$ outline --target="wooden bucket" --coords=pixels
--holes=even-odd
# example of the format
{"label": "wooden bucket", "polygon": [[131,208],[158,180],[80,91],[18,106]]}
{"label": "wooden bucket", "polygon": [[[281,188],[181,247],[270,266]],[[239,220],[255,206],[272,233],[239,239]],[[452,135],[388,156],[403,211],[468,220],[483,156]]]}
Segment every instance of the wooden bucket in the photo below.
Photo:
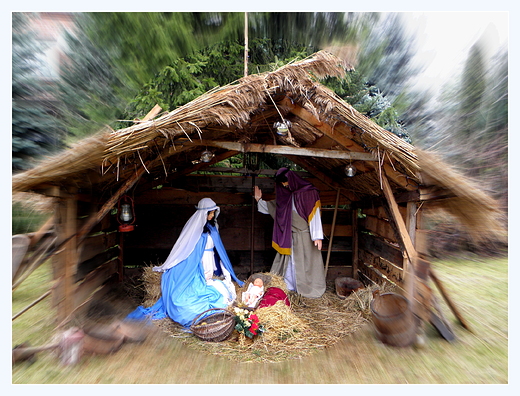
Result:
{"label": "wooden bucket", "polygon": [[416,327],[416,323],[408,300],[404,297],[395,293],[385,293],[381,294],[375,294],[370,306],[372,314],[372,319],[375,326],[375,332],[378,339],[385,344],[398,347],[405,347],[410,345],[415,341]]}
{"label": "wooden bucket", "polygon": [[364,288],[364,284],[360,281],[349,277],[339,277],[335,279],[335,287],[336,293],[339,298],[344,299],[350,295],[351,293],[363,288]]}

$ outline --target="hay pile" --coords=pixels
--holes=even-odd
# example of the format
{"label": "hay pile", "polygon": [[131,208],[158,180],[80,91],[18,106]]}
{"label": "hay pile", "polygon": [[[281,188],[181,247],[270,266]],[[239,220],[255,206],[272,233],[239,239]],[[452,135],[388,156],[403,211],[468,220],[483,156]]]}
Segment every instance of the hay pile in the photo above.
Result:
{"label": "hay pile", "polygon": [[[263,274],[272,277],[267,287],[277,287],[285,291],[291,303],[290,308],[281,301],[272,306],[254,310],[265,329],[264,333],[251,340],[240,335],[235,330],[228,340],[221,342],[208,342],[202,341],[172,320],[166,319],[154,322],[171,336],[200,351],[242,362],[277,362],[289,359],[297,359],[333,345],[343,338],[355,332],[370,320],[370,303],[375,285],[360,290],[341,300],[336,294],[332,284],[328,285],[326,292],[319,298],[306,298],[293,292],[288,292],[283,278],[272,274]],[[150,306],[160,297],[160,273],[154,273],[150,267],[146,267],[142,277],[145,294],[144,305]],[[237,301],[241,301],[241,293],[246,290],[250,279],[241,288],[235,285],[237,292]],[[384,292],[389,286],[383,286]]]}

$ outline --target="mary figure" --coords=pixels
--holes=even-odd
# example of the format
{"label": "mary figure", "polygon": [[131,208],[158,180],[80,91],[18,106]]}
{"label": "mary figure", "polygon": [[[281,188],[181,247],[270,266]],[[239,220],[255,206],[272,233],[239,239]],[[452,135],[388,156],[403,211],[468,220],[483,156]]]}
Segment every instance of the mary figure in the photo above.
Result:
{"label": "mary figure", "polygon": [[168,257],[162,265],[152,269],[163,274],[161,280],[161,297],[152,307],[146,308],[140,306],[126,317],[130,319],[161,319],[168,317],[185,327],[189,327],[196,316],[211,308],[226,308],[236,300],[236,292],[233,280],[242,288],[243,283],[236,276],[220,237],[216,220],[221,210],[211,198],[202,198],[196,207],[196,212],[192,215],[183,228]]}

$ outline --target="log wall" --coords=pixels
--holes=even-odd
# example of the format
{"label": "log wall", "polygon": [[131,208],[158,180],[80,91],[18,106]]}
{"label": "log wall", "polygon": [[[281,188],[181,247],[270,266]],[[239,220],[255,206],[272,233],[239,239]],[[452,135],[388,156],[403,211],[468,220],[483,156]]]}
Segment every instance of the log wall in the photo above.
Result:
{"label": "log wall", "polygon": [[[372,207],[360,209],[358,236],[359,240],[359,257],[357,261],[360,277],[378,283],[389,281],[402,287],[403,279],[403,245],[396,227],[391,219],[385,206],[380,205]],[[421,225],[421,213],[413,202],[407,203],[399,203],[399,212],[408,227],[410,236],[419,253],[425,253],[427,248],[426,239],[426,231],[420,229]]]}

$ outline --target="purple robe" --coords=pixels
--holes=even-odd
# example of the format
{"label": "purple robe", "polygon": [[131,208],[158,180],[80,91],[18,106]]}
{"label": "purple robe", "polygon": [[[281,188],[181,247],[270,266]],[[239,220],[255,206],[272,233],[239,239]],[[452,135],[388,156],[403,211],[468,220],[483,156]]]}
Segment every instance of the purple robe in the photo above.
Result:
{"label": "purple robe", "polygon": [[294,196],[294,205],[299,215],[309,223],[315,215],[317,209],[321,207],[321,203],[318,190],[312,184],[286,168],[280,168],[275,175],[279,175],[284,172],[289,184],[289,188],[283,187],[282,183],[276,183],[276,214],[274,218],[273,234],[272,245],[275,250],[281,254],[290,255],[292,243],[291,231],[292,217],[292,199]]}

